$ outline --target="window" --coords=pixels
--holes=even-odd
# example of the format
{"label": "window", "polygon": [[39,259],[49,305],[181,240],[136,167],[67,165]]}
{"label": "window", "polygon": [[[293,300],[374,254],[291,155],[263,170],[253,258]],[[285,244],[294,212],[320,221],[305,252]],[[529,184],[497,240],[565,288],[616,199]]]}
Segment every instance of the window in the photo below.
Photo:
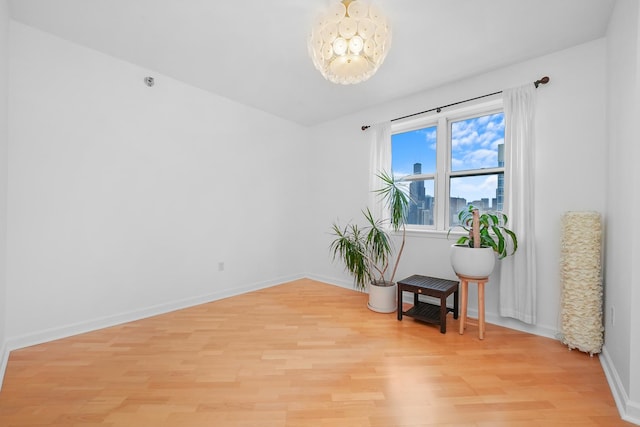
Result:
{"label": "window", "polygon": [[471,204],[483,210],[502,210],[504,186],[504,115],[500,105],[495,103],[480,109],[443,113],[416,121],[394,124],[392,131],[392,170],[395,177],[403,180],[411,197],[411,204],[407,222],[410,228],[444,230],[457,223],[457,213]]}

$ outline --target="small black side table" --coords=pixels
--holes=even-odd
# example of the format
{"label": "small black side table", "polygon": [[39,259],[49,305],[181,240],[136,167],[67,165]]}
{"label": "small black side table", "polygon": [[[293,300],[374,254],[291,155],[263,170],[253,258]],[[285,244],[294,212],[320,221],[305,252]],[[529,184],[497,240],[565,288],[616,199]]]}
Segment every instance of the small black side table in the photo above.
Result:
{"label": "small black side table", "polygon": [[[402,316],[405,315],[428,323],[439,324],[441,333],[446,333],[446,314],[452,310],[454,319],[458,319],[459,305],[459,282],[450,280],[418,275],[413,275],[396,283],[398,292],[397,301],[398,305],[397,312],[397,319],[402,321]],[[402,301],[402,296],[404,291],[414,293],[414,305],[408,310],[403,312]],[[435,305],[419,301],[419,295],[425,295],[433,297],[440,298],[440,306]],[[453,309],[447,307],[447,297],[453,293],[454,295],[454,305]]]}

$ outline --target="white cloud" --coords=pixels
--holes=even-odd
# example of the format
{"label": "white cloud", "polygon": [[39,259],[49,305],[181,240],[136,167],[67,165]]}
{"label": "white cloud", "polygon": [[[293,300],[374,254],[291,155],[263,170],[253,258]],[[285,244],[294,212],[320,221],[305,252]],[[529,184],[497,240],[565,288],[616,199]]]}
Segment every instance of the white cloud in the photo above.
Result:
{"label": "white cloud", "polygon": [[464,165],[464,161],[461,160],[456,158],[452,158],[451,160],[452,164],[452,170],[460,170]]}
{"label": "white cloud", "polygon": [[478,124],[485,125],[489,122],[492,116],[488,115],[487,116],[483,116],[476,119],[476,121]]}
{"label": "white cloud", "polygon": [[498,145],[504,142],[504,118],[502,114],[494,114],[452,123],[452,155],[454,168],[463,169],[471,169],[497,166],[497,150]]}
{"label": "white cloud", "polygon": [[455,178],[451,180],[451,197],[458,197],[466,199],[468,203],[485,198],[492,199],[496,196],[495,192],[497,187],[497,175],[487,175],[487,176],[460,178]]}

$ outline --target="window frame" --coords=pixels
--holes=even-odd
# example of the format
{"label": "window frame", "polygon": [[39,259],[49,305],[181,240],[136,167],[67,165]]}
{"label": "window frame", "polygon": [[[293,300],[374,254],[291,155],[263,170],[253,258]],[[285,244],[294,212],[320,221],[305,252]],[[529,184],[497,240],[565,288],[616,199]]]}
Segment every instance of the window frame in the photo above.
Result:
{"label": "window frame", "polygon": [[[409,132],[434,126],[436,127],[436,173],[424,173],[417,175],[410,175],[404,178],[403,182],[410,183],[416,181],[434,179],[434,225],[405,224],[408,232],[448,233],[449,228],[450,208],[450,180],[457,177],[490,175],[505,172],[505,166],[499,167],[455,171],[451,170],[452,153],[451,146],[451,123],[497,113],[505,113],[501,96],[500,98],[468,105],[464,107],[448,110],[422,117],[399,121],[391,123],[391,133],[392,137],[389,143],[392,144],[392,139],[394,134]],[[505,143],[505,153],[508,151]]]}

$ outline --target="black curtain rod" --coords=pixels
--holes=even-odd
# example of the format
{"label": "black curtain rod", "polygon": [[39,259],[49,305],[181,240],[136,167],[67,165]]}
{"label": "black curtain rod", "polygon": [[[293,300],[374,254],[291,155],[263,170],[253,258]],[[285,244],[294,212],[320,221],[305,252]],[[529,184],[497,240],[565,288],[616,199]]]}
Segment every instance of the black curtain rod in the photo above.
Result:
{"label": "black curtain rod", "polygon": [[[439,114],[443,108],[445,108],[476,100],[495,95],[502,93],[503,91],[495,92],[480,96],[453,103],[423,111],[396,118],[390,120],[391,122],[395,121],[400,120],[422,114],[435,111]],[[546,84],[550,81],[549,77],[545,76],[540,79],[533,82],[536,88],[541,84]],[[370,127],[370,125],[363,125],[360,130],[364,131]]]}

